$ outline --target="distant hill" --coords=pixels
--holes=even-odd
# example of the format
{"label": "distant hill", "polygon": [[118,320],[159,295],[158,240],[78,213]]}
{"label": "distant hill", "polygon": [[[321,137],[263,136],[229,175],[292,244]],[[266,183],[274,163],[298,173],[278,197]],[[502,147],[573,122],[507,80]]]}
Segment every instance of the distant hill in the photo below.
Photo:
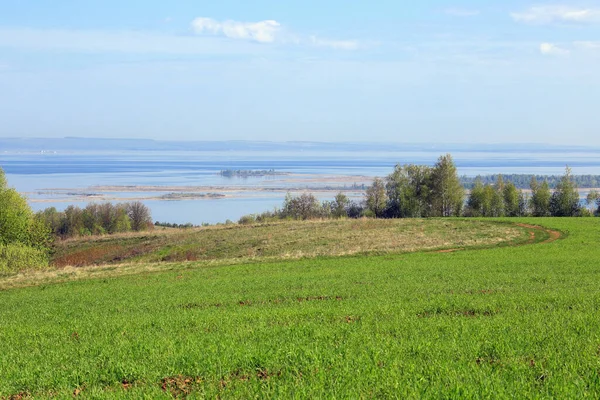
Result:
{"label": "distant hill", "polygon": [[63,138],[0,138],[0,152],[86,151],[102,152],[125,151],[298,151],[331,152],[391,152],[400,151],[407,152],[432,151],[440,153],[459,151],[528,153],[562,151],[573,151],[600,152],[600,148],[594,148],[579,146],[561,146],[542,144],[461,144],[401,143],[353,142],[336,143],[332,142],[310,142],[298,141],[280,142],[258,141],[168,141],[145,139],[113,139],[70,137]]}

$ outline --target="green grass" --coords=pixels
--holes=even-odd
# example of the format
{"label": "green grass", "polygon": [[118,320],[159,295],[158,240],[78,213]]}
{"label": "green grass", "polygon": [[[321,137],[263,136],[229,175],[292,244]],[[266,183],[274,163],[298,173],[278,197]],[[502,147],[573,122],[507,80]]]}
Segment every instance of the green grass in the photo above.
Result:
{"label": "green grass", "polygon": [[523,219],[518,222],[542,225],[565,233],[563,240],[516,247],[498,247],[447,253],[423,252],[401,254],[361,255],[252,263],[214,267],[199,262],[164,265],[166,271],[85,280],[0,291],[0,398],[24,393],[37,397],[71,398],[74,392],[84,398],[171,398],[175,396],[194,398],[426,398],[596,398],[600,397],[600,220],[590,219]]}

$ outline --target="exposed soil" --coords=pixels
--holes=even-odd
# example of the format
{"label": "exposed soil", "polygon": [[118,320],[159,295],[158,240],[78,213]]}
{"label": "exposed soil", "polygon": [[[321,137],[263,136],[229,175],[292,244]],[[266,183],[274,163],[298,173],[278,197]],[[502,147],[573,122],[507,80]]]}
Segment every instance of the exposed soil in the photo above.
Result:
{"label": "exposed soil", "polygon": [[[516,223],[517,226],[529,229],[545,231],[549,237],[541,243],[548,243],[553,242],[561,238],[562,234],[558,231],[548,229],[540,226],[521,223]],[[530,242],[533,242],[535,239],[535,233],[530,231]]]}
{"label": "exposed soil", "polygon": [[[525,244],[534,244],[536,236],[534,230],[547,232],[548,238],[540,243],[550,243],[560,239],[562,235],[561,232],[545,228],[541,226],[527,224],[521,223],[517,223],[514,225],[524,228],[529,229],[529,240]],[[435,253],[453,253],[458,251],[465,250],[464,248],[453,248],[449,249],[444,249],[435,251]]]}

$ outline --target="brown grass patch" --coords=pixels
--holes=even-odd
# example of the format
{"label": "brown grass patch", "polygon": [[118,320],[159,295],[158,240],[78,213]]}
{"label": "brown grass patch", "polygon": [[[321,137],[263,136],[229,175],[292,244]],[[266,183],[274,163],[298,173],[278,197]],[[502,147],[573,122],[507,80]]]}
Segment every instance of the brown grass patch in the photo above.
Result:
{"label": "brown grass patch", "polygon": [[28,392],[21,392],[10,395],[1,397],[0,398],[2,400],[20,400],[31,399],[32,397],[32,395]]}
{"label": "brown grass patch", "polygon": [[163,391],[169,393],[175,398],[185,398],[191,394],[195,386],[201,384],[203,380],[201,377],[196,377],[177,375],[179,376],[166,377],[161,380],[161,387]]}

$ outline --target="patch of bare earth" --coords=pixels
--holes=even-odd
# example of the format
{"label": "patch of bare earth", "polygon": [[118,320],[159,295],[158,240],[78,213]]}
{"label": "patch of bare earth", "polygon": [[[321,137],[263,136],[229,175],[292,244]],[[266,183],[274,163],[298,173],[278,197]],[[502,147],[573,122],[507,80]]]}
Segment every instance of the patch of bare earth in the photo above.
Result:
{"label": "patch of bare earth", "polygon": [[548,234],[548,238],[540,243],[550,243],[560,239],[562,235],[561,232],[545,228],[540,226],[528,224],[521,223],[517,223],[516,225],[523,228],[531,229],[532,231],[529,232],[530,236],[530,242],[534,242],[535,238],[535,230],[544,232]]}

